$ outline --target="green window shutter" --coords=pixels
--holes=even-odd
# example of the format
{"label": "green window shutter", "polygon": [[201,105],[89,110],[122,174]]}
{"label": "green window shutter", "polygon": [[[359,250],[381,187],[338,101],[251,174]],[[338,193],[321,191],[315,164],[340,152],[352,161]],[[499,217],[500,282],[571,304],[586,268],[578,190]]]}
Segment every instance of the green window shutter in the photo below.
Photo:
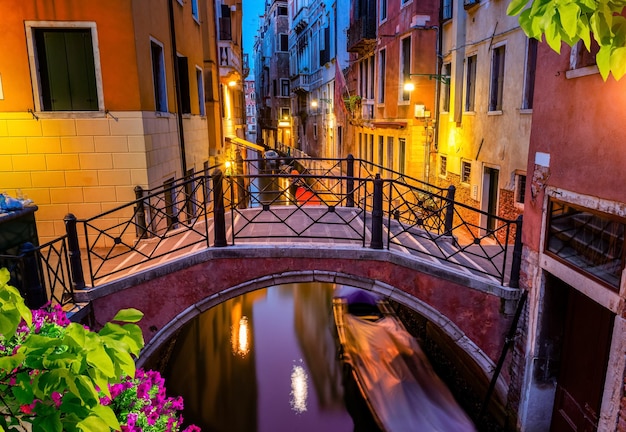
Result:
{"label": "green window shutter", "polygon": [[40,29],[35,31],[39,64],[39,71],[42,94],[43,110],[48,111],[83,111],[98,110],[98,104],[92,42],[90,30],[72,30]]}

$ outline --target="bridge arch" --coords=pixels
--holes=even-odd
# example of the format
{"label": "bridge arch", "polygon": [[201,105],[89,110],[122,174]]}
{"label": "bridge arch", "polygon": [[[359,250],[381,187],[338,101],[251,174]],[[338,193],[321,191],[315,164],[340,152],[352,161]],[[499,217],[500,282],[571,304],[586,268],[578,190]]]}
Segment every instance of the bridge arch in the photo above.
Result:
{"label": "bridge arch", "polygon": [[[179,330],[205,311],[226,301],[256,290],[273,286],[297,283],[329,283],[345,285],[374,292],[409,308],[437,327],[457,349],[464,352],[482,372],[485,380],[489,378],[494,368],[493,362],[452,320],[425,302],[401,290],[386,283],[372,279],[355,276],[347,273],[313,270],[308,271],[273,274],[241,283],[209,296],[188,307],[172,320],[156,332],[146,344],[136,365],[140,368],[159,351],[162,345],[174,337]],[[498,381],[497,392],[502,398],[505,393],[505,384],[501,377]]]}
{"label": "bridge arch", "polygon": [[[347,285],[372,291],[391,299],[415,311],[434,325],[461,350],[469,355],[483,372],[485,377],[489,377],[504,345],[504,338],[511,324],[519,296],[519,291],[414,257],[387,250],[374,250],[351,246],[285,244],[281,245],[256,245],[206,249],[136,273],[122,279],[77,292],[77,300],[91,303],[96,327],[110,321],[118,310],[133,307],[143,311],[144,317],[140,322],[146,342],[139,366],[166,340],[194,317],[215,305],[244,293],[271,286],[299,282],[322,282]],[[498,393],[502,394],[503,385],[499,382]]]}

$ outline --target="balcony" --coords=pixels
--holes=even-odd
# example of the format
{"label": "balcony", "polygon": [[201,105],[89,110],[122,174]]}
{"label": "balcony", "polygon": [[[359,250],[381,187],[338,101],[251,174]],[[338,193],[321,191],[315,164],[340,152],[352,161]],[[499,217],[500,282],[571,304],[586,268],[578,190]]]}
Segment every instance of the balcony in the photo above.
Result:
{"label": "balcony", "polygon": [[293,27],[294,31],[298,34],[302,33],[303,30],[307,28],[308,24],[308,20],[309,12],[308,7],[304,6],[306,7],[301,7],[295,16],[293,20],[294,24]]}
{"label": "balcony", "polygon": [[370,52],[374,49],[376,42],[376,33],[375,18],[367,16],[353,21],[350,26],[347,33],[347,51],[353,53],[364,54]]}
{"label": "balcony", "polygon": [[232,72],[236,72],[241,76],[245,76],[242,66],[242,61],[239,55],[241,51],[230,41],[218,41],[218,59],[220,71],[220,76],[226,76]]}
{"label": "balcony", "polygon": [[310,76],[307,74],[299,73],[291,78],[291,87],[294,92],[301,93],[306,93],[310,91]]}

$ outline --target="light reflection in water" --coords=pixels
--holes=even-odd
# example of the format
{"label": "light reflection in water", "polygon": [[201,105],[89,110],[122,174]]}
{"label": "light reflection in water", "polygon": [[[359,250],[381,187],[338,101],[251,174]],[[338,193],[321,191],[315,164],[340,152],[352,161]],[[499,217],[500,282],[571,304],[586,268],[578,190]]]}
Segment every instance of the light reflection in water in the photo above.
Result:
{"label": "light reflection in water", "polygon": [[248,320],[247,316],[242,316],[239,321],[237,325],[233,325],[231,328],[231,339],[232,351],[234,355],[238,355],[243,358],[249,353],[250,347],[250,329]]}
{"label": "light reflection in water", "polygon": [[[291,376],[291,395],[290,402],[292,410],[298,414],[300,414],[307,411],[308,385],[308,375],[303,367],[299,365],[293,365]],[[301,358],[299,362],[303,362]]]}

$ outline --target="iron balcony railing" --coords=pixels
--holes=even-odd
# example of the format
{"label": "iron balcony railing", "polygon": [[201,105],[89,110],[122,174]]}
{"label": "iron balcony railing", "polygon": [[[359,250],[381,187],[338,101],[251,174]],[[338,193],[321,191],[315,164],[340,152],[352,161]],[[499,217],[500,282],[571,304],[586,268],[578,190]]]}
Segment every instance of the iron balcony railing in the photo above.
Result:
{"label": "iron balcony railing", "polygon": [[[351,158],[327,159],[288,156],[284,154],[274,160],[243,160],[240,156],[224,172],[219,165],[148,191],[135,187],[136,200],[93,217],[78,220],[71,214],[65,217],[66,236],[16,257],[9,264],[15,277],[25,279],[34,274],[39,277],[25,282],[25,293],[32,289],[36,298],[45,290],[47,300],[63,304],[71,301],[74,290],[99,285],[199,249],[241,244],[321,241],[394,251],[424,257],[435,262],[454,266],[465,272],[517,288],[521,255],[521,220],[513,221],[488,214],[454,200],[454,187],[443,189],[363,160]],[[488,230],[480,222],[489,218],[494,222]]]}

